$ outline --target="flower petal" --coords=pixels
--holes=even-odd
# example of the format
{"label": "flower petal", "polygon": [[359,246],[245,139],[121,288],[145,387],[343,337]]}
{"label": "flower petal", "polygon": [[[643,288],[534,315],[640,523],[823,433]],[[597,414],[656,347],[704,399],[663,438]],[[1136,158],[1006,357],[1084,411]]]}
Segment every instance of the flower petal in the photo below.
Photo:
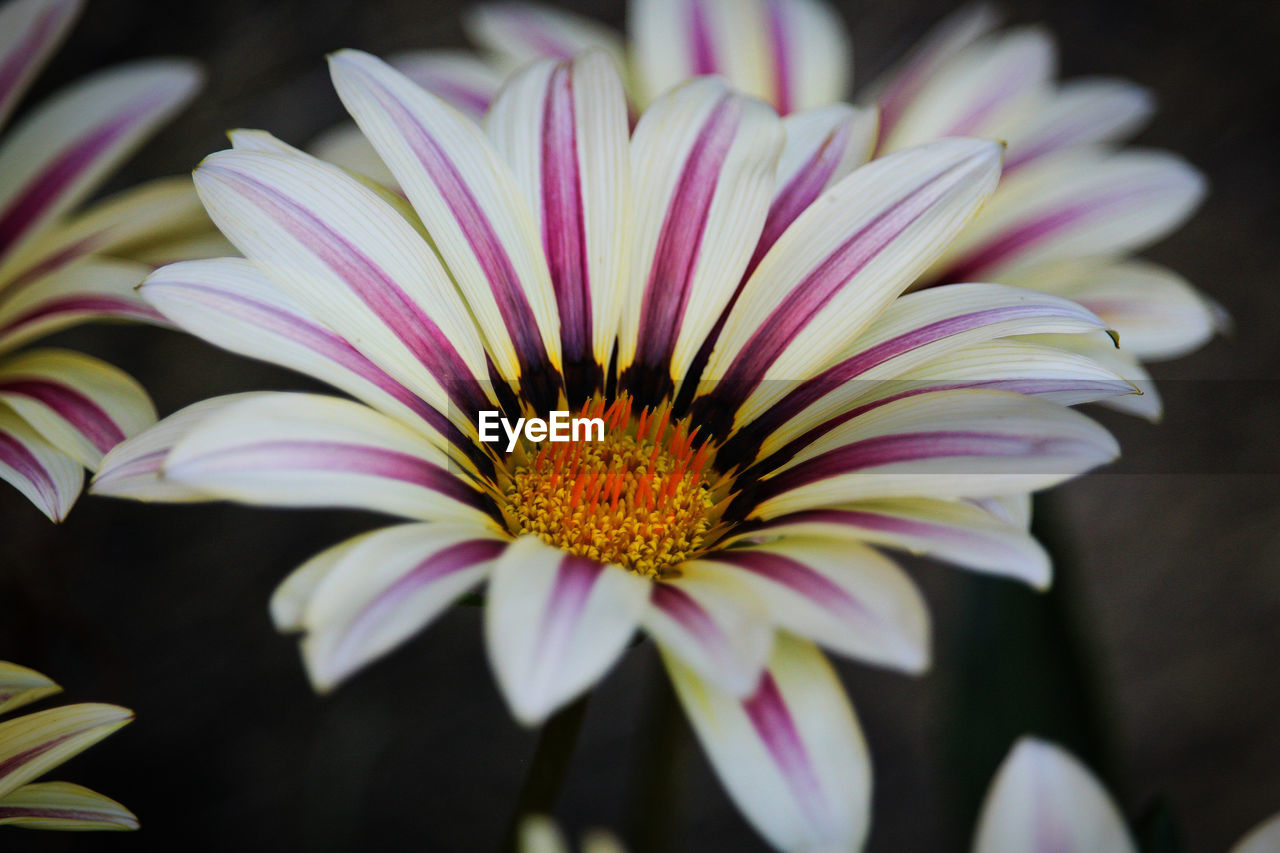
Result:
{"label": "flower petal", "polygon": [[146,501],[183,502],[213,500],[214,496],[175,481],[161,477],[161,468],[171,449],[202,421],[236,402],[269,396],[275,392],[247,392],[208,399],[191,405],[165,418],[141,433],[119,444],[105,456],[91,484],[90,491],[96,494]]}
{"label": "flower petal", "polygon": [[815,646],[784,634],[780,635],[769,667],[753,695],[743,701],[701,679],[671,654],[663,656],[682,705],[717,774],[745,818],[778,850],[860,850],[870,823],[871,764],[862,732],[833,669]]}
{"label": "flower petal", "polygon": [[54,682],[45,676],[33,670],[5,661],[0,661],[0,715],[59,692],[61,688]]}
{"label": "flower petal", "polygon": [[413,430],[361,404],[323,395],[273,392],[238,401],[205,418],[175,445],[161,467],[161,475],[210,496],[259,505],[348,507],[425,520],[458,520],[491,524],[485,500],[452,465],[444,453]]}
{"label": "flower petal", "polygon": [[83,5],[77,0],[20,0],[8,3],[0,11],[0,127],[4,124],[19,100],[54,50],[63,40],[72,23],[79,15]]}
{"label": "flower petal", "polygon": [[1176,229],[1197,208],[1207,188],[1203,176],[1182,159],[1164,152],[1130,149],[1113,154],[1091,149],[1075,149],[1039,161],[1010,176],[970,227],[963,232],[929,276],[944,281],[988,280],[1051,262],[1139,250]]}
{"label": "flower petal", "polygon": [[619,69],[626,67],[622,38],[614,31],[592,20],[549,5],[526,2],[491,2],[477,5],[464,16],[463,23],[468,35],[481,46],[496,56],[508,70],[524,65],[533,60],[548,58],[558,60],[569,59],[589,49],[602,49],[611,56]]}
{"label": "flower petal", "polygon": [[6,404],[56,448],[92,470],[96,469],[105,453],[121,441],[155,422],[156,412],[144,389],[133,379],[118,369],[97,359],[69,350],[42,349],[26,351],[0,360],[0,402]]}
{"label": "flower petal", "polygon": [[380,60],[358,51],[344,50],[330,56],[331,73],[339,96],[407,194],[486,337],[494,363],[505,378],[544,384],[530,390],[533,397],[552,398],[560,365],[558,319],[555,296],[531,212],[508,168],[479,128]]}
{"label": "flower petal", "polygon": [[762,537],[819,536],[834,540],[847,539],[900,549],[916,554],[926,555],[978,571],[1018,579],[1038,589],[1048,588],[1051,572],[1049,556],[1023,525],[1012,523],[969,503],[920,498],[900,498],[865,501],[783,515],[745,529],[731,541]]}
{"label": "flower petal", "polygon": [[1055,70],[1056,50],[1051,36],[1041,28],[1027,27],[999,33],[969,47],[938,69],[902,113],[883,143],[885,150],[894,150],[948,136],[971,136],[987,138],[1004,138],[1048,98]]}
{"label": "flower petal", "polygon": [[962,389],[931,392],[896,400],[846,422],[803,449],[789,463],[740,494],[731,510],[767,520],[781,514],[868,499],[907,497],[961,498],[1024,492],[1056,484],[1116,458],[1119,449],[1109,433],[1089,419],[1067,408],[1022,395],[999,391]]}
{"label": "flower petal", "polygon": [[852,45],[840,17],[827,5],[813,0],[638,0],[631,4],[629,27],[633,41],[639,99],[642,105],[650,102],[680,82],[700,75],[721,75],[734,89],[767,101],[783,114],[839,102],[846,98],[852,78]]}
{"label": "flower petal", "polygon": [[468,52],[451,50],[424,50],[407,52],[388,57],[388,63],[414,82],[448,102],[469,118],[478,121],[485,115],[504,81],[504,77],[498,69]]}
{"label": "flower petal", "polygon": [[200,73],[192,63],[176,60],[151,60],[132,63],[97,73],[52,96],[24,118],[0,145],[0,256],[13,251],[23,241],[31,238],[41,227],[88,196],[115,167],[192,96],[200,83]]}
{"label": "flower petal", "polygon": [[1123,347],[1117,349],[1110,337],[1101,334],[1089,335],[1072,335],[1036,335],[1031,338],[1034,342],[1072,352],[1096,363],[1115,375],[1121,377],[1137,391],[1133,394],[1108,397],[1098,401],[1101,405],[1157,423],[1163,415],[1163,403],[1150,373],[1145,369],[1135,353]]}
{"label": "flower petal", "polygon": [[773,639],[772,624],[763,602],[752,587],[737,573],[707,562],[695,561],[680,566],[680,577],[653,584],[649,607],[644,617],[644,627],[667,652],[676,655],[703,678],[736,695],[743,696],[752,693],[771,654]]}
{"label": "flower petal", "polygon": [[817,372],[924,270],[994,189],[999,173],[1000,146],[974,140],[944,140],[871,161],[822,195],[783,235],[757,267],[729,317],[705,375],[720,383],[706,407],[733,410],[750,395],[744,422],[773,404],[789,385],[785,380],[805,379]]}
{"label": "flower petal", "polygon": [[569,62],[541,61],[526,68],[507,84],[488,115],[486,126],[491,139],[508,164],[532,208],[549,266],[559,312],[561,344],[571,398],[577,400],[603,387],[603,373],[612,355],[629,272],[631,183],[626,95],[609,57],[595,50]]}
{"label": "flower petal", "polygon": [[89,830],[136,830],[139,825],[136,816],[121,804],[109,798],[78,785],[62,782],[27,784],[0,798],[0,825],[7,824],[33,829],[82,831]]}
{"label": "flower petal", "polygon": [[1120,853],[1137,853],[1137,848],[1125,827],[1123,817],[1098,780],[1082,763],[1059,746],[1034,738],[1024,736],[1016,744],[997,772],[983,804],[974,844],[974,853],[1095,853],[1101,851]]}
{"label": "flower petal", "polygon": [[196,186],[213,219],[239,249],[318,319],[355,344],[369,358],[440,411],[448,411],[451,403],[470,416],[487,398],[480,383],[487,378],[483,347],[466,308],[443,267],[419,234],[374,192],[338,169],[299,152],[289,155],[242,148],[210,155],[195,173]]}
{"label": "flower petal", "polygon": [[282,584],[271,604],[278,627],[304,631],[303,654],[312,683],[320,691],[328,690],[417,633],[454,601],[480,583],[507,544],[489,529],[472,526],[427,523],[403,525],[374,531],[341,544],[313,558]]}
{"label": "flower petal", "polygon": [[134,718],[131,711],[116,706],[100,704],[78,704],[55,708],[0,722],[0,799],[13,792],[128,724]]}
{"label": "flower petal", "polygon": [[929,621],[924,601],[913,583],[895,563],[874,550],[845,537],[797,536],[757,545],[713,552],[705,557],[706,561],[733,567],[754,586],[777,626],[839,653],[911,673],[923,672],[929,661]]}
{"label": "flower petal", "polygon": [[881,110],[881,136],[888,134],[897,123],[902,113],[918,96],[922,88],[927,85],[947,62],[985,34],[995,28],[999,22],[999,16],[989,2],[971,2],[946,17],[932,28],[905,59],[887,72],[868,89],[863,98],[866,102],[877,102]]}
{"label": "flower petal", "polygon": [[499,685],[516,718],[525,725],[534,726],[587,689],[609,669],[625,649],[648,602],[650,583],[636,574],[558,550],[531,536],[511,543],[492,570],[485,613],[485,635],[491,662]]}
{"label": "flower petal", "polygon": [[292,369],[327,383],[408,424],[418,426],[430,438],[444,447],[443,434],[461,443],[465,440],[448,418],[360,352],[351,343],[309,315],[301,305],[249,261],[232,258],[176,263],[155,272],[139,289],[144,298],[180,328],[225,349]]}
{"label": "flower petal", "polygon": [[640,120],[632,140],[632,160],[635,185],[646,190],[637,197],[631,290],[624,313],[617,362],[624,382],[645,401],[670,388],[676,378],[683,377],[706,336],[738,286],[767,215],[778,157],[783,143],[781,122],[766,105],[731,94],[719,80],[699,80],[679,88],[653,105]]}
{"label": "flower petal", "polygon": [[1230,853],[1271,853],[1280,848],[1280,813],[1268,819],[1252,830],[1231,849]]}
{"label": "flower petal", "polygon": [[14,486],[51,520],[62,521],[78,496],[83,482],[84,474],[82,465],[57,450],[37,434],[26,422],[8,408],[0,406],[0,478]]}
{"label": "flower petal", "polygon": [[1058,88],[1051,98],[1020,123],[1009,137],[1010,148],[1005,165],[1005,174],[1069,147],[1117,141],[1129,136],[1143,126],[1154,112],[1155,104],[1151,93],[1127,80],[1108,78],[1075,79]]}

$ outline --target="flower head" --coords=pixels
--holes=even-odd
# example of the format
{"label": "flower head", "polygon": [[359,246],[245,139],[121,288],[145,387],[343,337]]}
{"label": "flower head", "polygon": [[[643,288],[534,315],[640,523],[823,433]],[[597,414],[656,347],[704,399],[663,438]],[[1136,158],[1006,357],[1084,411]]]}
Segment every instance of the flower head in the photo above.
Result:
{"label": "flower head", "polygon": [[[77,209],[125,158],[191,97],[199,83],[199,71],[186,61],[166,59],[135,62],[91,75],[32,107],[0,141],[0,477],[15,486],[52,520],[64,518],[80,492],[85,466],[94,470],[110,447],[154,421],[155,412],[144,390],[122,371],[89,356],[63,349],[22,350],[31,341],[78,323],[93,320],[160,321],[159,315],[135,296],[134,289],[158,260],[194,256],[195,249],[185,241],[208,231],[208,223],[186,180],[154,181],[81,210]],[[81,8],[76,0],[12,0],[0,6],[0,126],[5,122],[38,71],[65,35]]]}
{"label": "flower head", "polygon": [[[286,579],[271,604],[278,627],[299,632],[312,681],[328,689],[411,636],[462,595],[487,583],[485,634],[498,683],[519,721],[534,725],[591,687],[642,630],[656,641],[694,726],[738,804],[777,847],[856,843],[866,830],[869,770],[860,728],[818,643],[840,653],[914,673],[928,663],[927,613],[909,577],[870,544],[904,548],[1044,585],[1049,565],[1021,522],[1001,515],[1000,500],[1060,482],[1115,456],[1109,434],[1063,405],[1132,391],[1118,376],[1082,357],[1020,337],[1099,332],[1102,321],[1069,300],[995,284],[960,284],[900,297],[974,214],[999,179],[1000,145],[956,138],[905,150],[855,169],[860,156],[845,151],[866,115],[846,107],[783,122],[770,107],[706,78],[658,98],[629,133],[626,95],[607,55],[534,63],[510,81],[481,128],[373,56],[345,50],[330,59],[335,88],[404,191],[404,197],[254,131],[232,134],[233,149],[208,156],[194,177],[209,214],[245,257],[177,263],[153,273],[140,291],[170,321],[223,347],[303,371],[348,392],[360,402],[317,394],[251,393],[207,401],[180,412],[112,451],[94,483],[100,493],[163,500],[229,499],[268,505],[359,507],[409,519],[325,550]],[[554,409],[600,423],[600,431],[556,439],[523,424]],[[501,444],[484,439],[486,411],[512,428]]]}
{"label": "flower head", "polygon": [[[879,154],[953,135],[997,139],[1008,144],[1003,181],[990,201],[915,286],[961,281],[994,281],[1041,290],[1078,301],[1119,333],[1120,350],[1102,334],[1043,339],[1105,363],[1141,387],[1143,394],[1108,399],[1105,404],[1155,420],[1162,414],[1161,400],[1142,363],[1182,356],[1200,347],[1228,323],[1225,313],[1172,270],[1127,257],[1171,233],[1195,211],[1206,191],[1204,178],[1181,158],[1159,151],[1116,148],[1144,125],[1155,107],[1150,93],[1124,79],[1094,77],[1060,83],[1056,78],[1056,47],[1050,35],[1037,26],[998,31],[999,16],[986,3],[975,3],[942,20],[898,65],[859,92],[859,102],[878,107],[879,117],[858,130]],[[797,117],[847,99],[853,81],[851,41],[838,14],[819,0],[630,0],[627,38],[571,13],[540,3],[498,2],[482,5],[466,17],[467,30],[484,52],[481,58],[457,52],[422,51],[400,56],[394,61],[418,82],[478,118],[492,102],[506,72],[536,57],[565,58],[591,46],[605,50],[624,71],[631,103],[641,108],[671,87],[695,76],[713,74]],[[318,154],[384,181],[394,179],[353,128],[338,128],[317,143]]]}
{"label": "flower head", "polygon": [[[138,828],[137,818],[121,804],[81,786],[62,782],[37,782],[33,781],[128,724],[134,717],[127,709],[101,704],[79,704],[45,710],[0,722],[0,823],[36,829],[85,830],[126,830]],[[46,677],[26,668],[0,660],[0,713],[8,712],[61,691],[59,687]]]}

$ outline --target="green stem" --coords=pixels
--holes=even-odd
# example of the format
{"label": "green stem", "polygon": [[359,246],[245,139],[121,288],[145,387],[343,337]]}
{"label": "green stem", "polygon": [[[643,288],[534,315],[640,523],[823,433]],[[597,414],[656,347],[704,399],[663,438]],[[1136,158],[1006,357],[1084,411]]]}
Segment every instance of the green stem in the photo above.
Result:
{"label": "green stem", "polygon": [[687,755],[688,733],[681,709],[664,667],[659,664],[654,667],[653,689],[648,703],[646,730],[639,741],[641,748],[636,770],[630,822],[633,847],[636,853],[660,853],[671,848],[669,842],[677,821],[678,806],[682,799],[679,782],[683,779]]}
{"label": "green stem", "polygon": [[543,726],[529,767],[499,849],[513,853],[518,849],[520,823],[528,816],[538,814],[551,814],[554,810],[567,775],[574,750],[581,731],[589,700],[589,694],[584,694],[581,698],[557,712]]}

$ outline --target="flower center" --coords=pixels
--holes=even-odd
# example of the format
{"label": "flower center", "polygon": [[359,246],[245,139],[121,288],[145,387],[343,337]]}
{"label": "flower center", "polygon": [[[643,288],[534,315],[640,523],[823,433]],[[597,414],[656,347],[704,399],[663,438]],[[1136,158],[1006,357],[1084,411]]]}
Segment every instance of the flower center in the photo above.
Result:
{"label": "flower center", "polygon": [[597,397],[583,406],[581,418],[601,418],[605,424],[603,439],[531,442],[523,438],[506,462],[506,476],[501,477],[504,516],[512,534],[534,534],[547,543],[568,552],[623,567],[649,577],[668,577],[678,573],[677,566],[699,552],[719,514],[708,475],[711,446],[698,443],[687,419],[672,424],[667,404],[632,417],[631,397],[623,395],[606,408],[604,399]]}

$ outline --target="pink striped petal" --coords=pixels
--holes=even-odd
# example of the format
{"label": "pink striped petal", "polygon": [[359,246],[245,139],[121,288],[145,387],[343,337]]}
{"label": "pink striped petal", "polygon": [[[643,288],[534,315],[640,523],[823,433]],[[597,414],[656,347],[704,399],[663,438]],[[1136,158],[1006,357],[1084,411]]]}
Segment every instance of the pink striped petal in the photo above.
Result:
{"label": "pink striped petal", "polygon": [[[720,412],[709,424],[715,432],[726,432],[724,417],[751,395],[753,403],[746,415],[768,408],[790,383],[814,375],[929,265],[993,190],[999,173],[1000,146],[974,140],[944,140],[876,160],[860,168],[821,196],[782,236],[756,269],[731,313],[706,374],[721,383],[703,408]],[[767,378],[788,381],[764,383]]]}
{"label": "pink striped petal", "polygon": [[358,51],[342,51],[330,57],[332,77],[341,99],[407,194],[487,338],[495,365],[504,377],[513,380],[522,377],[533,399],[553,404],[559,382],[560,356],[556,298],[530,209],[510,171],[479,128],[380,60]]}
{"label": "pink striped petal", "polygon": [[776,625],[796,635],[810,639],[838,653],[907,672],[918,673],[926,668],[930,658],[928,616],[921,594],[897,565],[872,549],[845,537],[798,536],[758,545],[725,549],[705,556],[707,561],[737,569],[742,577],[756,589]]}
{"label": "pink striped petal", "polygon": [[783,141],[781,123],[763,104],[731,94],[719,80],[701,80],[682,87],[654,104],[643,116],[631,141],[635,185],[644,189],[637,199],[631,292],[624,314],[617,358],[623,384],[646,400],[671,389],[675,378],[684,376],[702,343],[739,283],[767,214],[776,165]]}
{"label": "pink striped petal", "polygon": [[710,684],[670,654],[663,656],[683,707],[720,780],[743,815],[774,848],[781,850],[861,850],[870,823],[871,763],[861,730],[833,669],[815,646],[784,634],[779,636],[772,659],[754,694],[743,700]]}
{"label": "pink striped petal", "polygon": [[14,486],[51,520],[62,521],[79,495],[84,476],[83,466],[57,450],[37,434],[28,424],[9,409],[0,406],[0,478]]}
{"label": "pink striped petal", "polygon": [[910,396],[878,407],[843,424],[806,447],[785,466],[740,494],[730,512],[762,518],[858,500],[897,497],[977,497],[1028,491],[1056,484],[1114,459],[1119,453],[1114,439],[1098,425],[1074,411],[1024,395],[989,390],[959,389]]}
{"label": "pink striped petal", "polygon": [[743,529],[737,538],[813,536],[855,540],[927,555],[974,570],[1019,579],[1039,589],[1047,588],[1051,572],[1048,554],[1022,525],[994,517],[989,512],[964,502],[923,499],[898,499],[855,503],[837,507],[822,508],[785,515]]}
{"label": "pink striped petal", "polygon": [[1009,178],[931,274],[930,279],[946,281],[978,280],[1002,277],[1046,263],[1139,250],[1169,233],[1189,217],[1205,195],[1206,185],[1202,175],[1180,158],[1163,152],[1130,150],[1115,154],[1092,150],[1072,150],[1029,166]]}
{"label": "pink striped petal", "polygon": [[0,661],[0,713],[5,713],[60,692],[61,688],[49,678],[33,670],[5,661]]}
{"label": "pink striped petal", "polygon": [[1092,853],[1097,850],[1112,853],[1137,853],[1137,848],[1128,832],[1122,815],[1099,781],[1084,764],[1057,745],[1031,737],[1023,737],[1018,741],[997,772],[982,807],[974,842],[974,853],[1003,853],[1015,850],[1030,853]]}
{"label": "pink striped petal", "polygon": [[468,441],[454,424],[362,353],[354,345],[312,317],[301,305],[248,261],[228,258],[175,264],[154,272],[140,289],[142,296],[178,327],[230,351],[296,370],[340,389],[397,419],[419,426],[442,445],[441,436],[460,446]]}
{"label": "pink striped petal", "polygon": [[822,106],[845,100],[852,77],[852,48],[841,19],[827,5],[813,0],[639,0],[631,4],[629,28],[632,35],[639,101],[643,106],[690,76],[722,75],[734,89],[764,99],[782,114]]}
{"label": "pink striped petal", "polygon": [[735,695],[744,696],[753,692],[771,653],[773,638],[772,625],[764,603],[751,586],[736,573],[710,563],[694,561],[681,566],[679,578],[653,583],[649,609],[643,619],[645,630],[670,654],[677,656],[702,677]]}
{"label": "pink striped petal", "polygon": [[604,372],[610,361],[626,288],[631,184],[626,97],[619,78],[606,54],[592,51],[571,62],[541,61],[530,66],[510,80],[488,116],[486,127],[498,151],[503,155],[533,208],[558,305],[561,345],[571,403],[603,388]]}
{"label": "pink striped petal", "polygon": [[1044,157],[1072,147],[1118,141],[1134,133],[1143,126],[1154,112],[1155,104],[1150,92],[1124,79],[1095,78],[1073,80],[1060,87],[1045,104],[1021,122],[1010,138],[1010,149],[1006,158],[1005,173],[1010,173]]}
{"label": "pink striped petal", "polygon": [[139,825],[135,815],[118,802],[78,785],[62,782],[26,784],[0,799],[0,826],[5,824],[33,829],[75,831],[98,830],[136,830]]}
{"label": "pink striped petal", "polygon": [[6,4],[0,12],[0,127],[2,127],[26,89],[57,46],[62,42],[68,30],[81,11],[82,3],[77,0],[18,0]]}
{"label": "pink striped petal", "polygon": [[155,421],[155,411],[144,389],[134,380],[113,366],[72,350],[29,350],[0,360],[0,400],[26,421],[48,442],[90,469],[96,469],[106,452],[129,436],[135,434]]}
{"label": "pink striped petal", "polygon": [[468,35],[483,48],[496,56],[508,70],[538,59],[566,60],[590,49],[604,50],[613,58],[619,69],[626,67],[621,35],[590,19],[547,4],[528,2],[488,2],[476,5],[464,15],[463,23]]}
{"label": "pink striped petal", "polygon": [[628,645],[648,601],[650,584],[646,579],[614,566],[605,566],[587,558],[570,555],[529,536],[510,544],[493,569],[485,615],[485,636],[496,679],[516,718],[525,725],[535,725],[590,687],[611,667]]}
{"label": "pink striped petal", "polygon": [[865,94],[867,100],[873,100],[879,104],[881,112],[881,138],[892,132],[902,114],[915,100],[921,91],[947,62],[997,26],[1000,17],[989,2],[971,2],[945,18],[933,27],[905,59],[872,85]]}
{"label": "pink striped petal", "polygon": [[507,544],[490,530],[469,525],[411,524],[379,530],[341,544],[303,565],[296,574],[304,583],[292,577],[283,584],[272,602],[273,615],[293,614],[286,627],[304,632],[303,654],[312,683],[321,691],[330,689],[416,634],[451,604],[482,581]]}
{"label": "pink striped petal", "polygon": [[123,159],[191,97],[199,83],[200,73],[189,63],[171,60],[157,60],[135,63],[99,73],[60,92],[25,118],[0,146],[0,255],[7,254],[91,193]]}
{"label": "pink striped petal", "polygon": [[451,104],[469,118],[477,121],[484,117],[505,79],[499,70],[471,54],[461,51],[433,50],[408,52],[388,57],[388,63],[419,85]]}
{"label": "pink striped petal", "polygon": [[0,799],[59,765],[128,724],[133,718],[133,713],[121,707],[99,704],[79,704],[55,708],[0,722]]}
{"label": "pink striped petal", "polygon": [[359,403],[322,395],[274,392],[239,401],[206,418],[175,445],[162,466],[162,476],[212,497],[262,505],[351,507],[421,520],[456,520],[490,525],[486,501],[469,483],[463,470],[452,470],[448,457],[419,433]]}
{"label": "pink striped petal", "polygon": [[135,289],[150,270],[141,264],[97,257],[84,257],[43,278],[36,284],[22,290],[0,305],[0,354],[33,340],[81,323],[102,320],[127,320],[163,324],[163,318],[138,297]]}

